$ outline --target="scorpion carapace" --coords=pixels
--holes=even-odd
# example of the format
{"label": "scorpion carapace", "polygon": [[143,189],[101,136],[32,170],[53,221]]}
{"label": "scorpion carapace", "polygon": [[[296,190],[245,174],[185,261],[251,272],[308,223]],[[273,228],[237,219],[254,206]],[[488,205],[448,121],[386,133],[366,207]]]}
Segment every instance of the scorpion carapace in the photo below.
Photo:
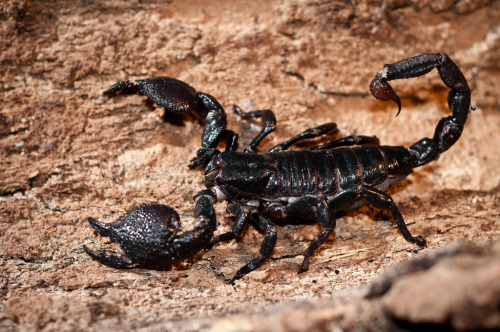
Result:
{"label": "scorpion carapace", "polygon": [[[164,269],[169,267],[173,260],[184,260],[223,241],[229,241],[239,237],[247,223],[251,222],[265,233],[259,254],[235,274],[233,280],[241,277],[259,267],[271,255],[277,239],[276,227],[285,223],[318,222],[322,230],[305,250],[299,272],[308,271],[310,257],[332,233],[335,227],[335,213],[356,208],[368,204],[379,209],[389,210],[405,240],[423,247],[427,242],[420,236],[411,235],[400,212],[390,196],[384,192],[391,185],[405,178],[417,167],[437,159],[442,152],[450,148],[460,137],[469,112],[471,92],[463,73],[446,54],[432,53],[417,56],[384,66],[371,83],[370,90],[378,100],[395,100],[401,110],[400,100],[388,82],[392,80],[422,76],[436,67],[446,87],[451,89],[448,96],[448,103],[452,115],[439,121],[433,138],[424,138],[407,148],[398,146],[380,146],[377,138],[368,136],[349,136],[308,149],[288,150],[293,144],[303,140],[317,137],[336,130],[336,123],[328,123],[305,131],[263,153],[255,153],[259,144],[276,127],[276,118],[271,110],[243,112],[235,105],[234,112],[243,118],[260,118],[264,126],[244,152],[236,152],[238,134],[226,128],[226,114],[215,98],[203,92],[197,92],[187,84],[172,78],[160,77],[117,83],[103,93],[109,95],[116,93],[142,94],[172,112],[193,112],[205,119],[200,148],[189,166],[193,168],[199,166],[205,169],[205,189],[195,195],[195,229],[178,234],[180,217],[173,209],[164,205],[142,205],[129,211],[115,223],[108,224],[89,218],[90,225],[102,236],[108,236],[119,245],[121,252],[111,254],[95,252],[84,246],[85,251],[95,260],[111,267],[120,268],[135,265],[147,268]],[[232,231],[214,236],[217,221],[212,204],[227,200],[227,212],[235,217]],[[216,150],[221,140],[225,142],[225,151]]]}

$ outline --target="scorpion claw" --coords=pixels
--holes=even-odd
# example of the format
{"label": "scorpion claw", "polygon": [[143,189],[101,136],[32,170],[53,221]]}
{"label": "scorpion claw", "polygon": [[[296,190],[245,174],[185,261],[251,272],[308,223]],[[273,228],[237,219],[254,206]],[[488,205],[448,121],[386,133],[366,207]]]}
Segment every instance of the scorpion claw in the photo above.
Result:
{"label": "scorpion claw", "polygon": [[180,112],[185,112],[198,111],[199,99],[194,88],[182,81],[168,77],[162,76],[132,81],[123,81],[115,84],[102,93],[105,95],[114,95],[119,93],[126,94],[136,94],[143,95],[147,97],[159,106],[164,107],[167,111]]}
{"label": "scorpion claw", "polygon": [[386,75],[388,70],[384,69],[378,73],[372,81],[370,85],[370,91],[375,98],[382,101],[388,101],[393,100],[398,106],[398,113],[396,114],[396,118],[400,114],[401,108],[401,103],[398,95],[397,94],[387,81]]}
{"label": "scorpion claw", "polygon": [[179,216],[173,209],[165,205],[153,204],[145,204],[134,208],[127,212],[114,223],[102,223],[93,218],[88,218],[90,225],[102,236],[106,236],[119,245],[121,252],[119,253],[108,254],[104,252],[95,252],[84,246],[85,252],[93,259],[105,265],[116,268],[124,268],[134,264],[159,269],[170,267],[173,254],[173,243],[176,234],[179,228]]}
{"label": "scorpion claw", "polygon": [[210,243],[216,224],[215,214],[213,210],[211,193],[203,191],[196,199],[196,204],[194,215],[196,222],[196,227],[192,230],[177,234],[180,227],[178,213],[169,206],[157,204],[144,204],[134,208],[127,212],[115,222],[110,224],[102,223],[93,218],[89,218],[89,222],[93,228],[97,230],[100,235],[109,237],[111,241],[119,244],[120,252],[110,254],[103,252],[94,252],[84,245],[83,249],[93,259],[105,265],[116,268],[124,268],[134,264],[141,267],[162,270],[169,268],[174,260],[181,261],[194,256]]}
{"label": "scorpion claw", "polygon": [[133,262],[129,258],[122,254],[118,253],[108,254],[104,252],[96,252],[91,250],[87,246],[83,245],[84,251],[94,260],[104,265],[115,268],[124,268],[130,266]]}
{"label": "scorpion claw", "polygon": [[107,224],[99,221],[89,216],[88,221],[92,228],[93,228],[102,236],[109,237],[111,229],[110,224]]}
{"label": "scorpion claw", "polygon": [[114,84],[102,93],[104,94],[102,95],[111,96],[120,93],[120,92],[126,94],[134,94],[139,93],[141,86],[135,82],[127,80],[128,81],[122,81]]}

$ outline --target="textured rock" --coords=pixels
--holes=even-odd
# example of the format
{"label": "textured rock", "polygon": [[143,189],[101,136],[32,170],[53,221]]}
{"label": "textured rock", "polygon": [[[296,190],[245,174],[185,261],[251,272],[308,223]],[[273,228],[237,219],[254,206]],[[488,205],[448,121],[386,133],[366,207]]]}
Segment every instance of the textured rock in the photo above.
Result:
{"label": "textured rock", "polygon": [[[317,301],[300,301],[293,305],[277,306],[261,315],[236,315],[221,319],[210,325],[210,330],[219,331],[329,331],[334,330],[379,331],[384,330],[397,331],[420,330],[450,330],[455,331],[496,330],[500,328],[499,292],[500,288],[500,245],[499,241],[478,246],[468,242],[462,241],[422,256],[395,265],[366,287],[351,288],[336,292],[334,297]],[[380,284],[389,282],[393,285],[386,293],[374,295],[374,290],[379,289]]]}
{"label": "textured rock", "polygon": [[[467,243],[461,243],[454,248],[450,248],[428,258],[435,261],[431,268],[400,276],[382,300],[385,312],[396,320],[412,325],[420,324],[448,326],[457,331],[484,330],[500,329],[500,247],[498,242],[490,248],[485,248],[481,251]],[[415,265],[420,263],[416,260],[412,260]]]}
{"label": "textured rock", "polygon": [[[365,285],[394,263],[414,258],[463,238],[479,243],[499,237],[500,155],[498,151],[500,116],[500,51],[500,1],[418,1],[414,0],[374,1],[193,1],[73,1],[63,3],[32,0],[0,1],[0,234],[0,330],[67,330],[100,329],[196,330],[223,327],[231,321],[254,327],[252,317],[266,317],[275,311],[285,327],[300,329],[366,326],[364,319],[373,321],[373,329],[393,326],[381,316],[382,310],[391,309],[391,289],[405,285],[404,277],[395,279],[386,295],[372,300],[362,300],[362,291],[354,286]],[[394,104],[375,101],[368,95],[368,83],[383,65],[418,53],[445,51],[459,64],[473,89],[472,102],[474,108],[460,140],[437,161],[419,169],[389,192],[400,208],[412,232],[427,238],[429,248],[421,249],[404,241],[387,214],[366,207],[338,218],[336,232],[312,259],[309,273],[296,275],[302,252],[318,231],[317,226],[289,226],[278,229],[278,243],[272,260],[232,286],[223,282],[256,253],[263,236],[250,227],[241,242],[223,244],[170,271],[112,270],[90,260],[81,247],[113,248],[107,240],[98,238],[86,221],[89,216],[112,222],[129,209],[142,203],[166,203],[178,211],[186,228],[190,225],[193,207],[192,196],[203,187],[203,173],[186,168],[199,145],[202,125],[189,117],[163,117],[163,110],[146,103],[141,96],[106,98],[101,93],[116,81],[162,75],[176,77],[215,97],[227,108],[229,127],[242,134],[241,147],[255,135],[256,127],[232,115],[231,105],[238,104],[244,109],[272,109],[278,118],[278,130],[262,143],[266,149],[309,127],[334,120],[342,134],[377,135],[383,144],[406,145],[431,134],[440,118],[449,114],[446,104],[446,89],[435,71],[425,77],[393,84],[402,99],[403,109],[397,119]],[[410,302],[392,314],[407,324],[433,322],[430,318],[413,316]],[[217,204],[219,232],[227,231],[231,223],[225,219],[225,204]],[[442,312],[454,317],[461,309],[450,305]],[[454,327],[466,329],[469,321],[456,321]],[[271,318],[267,319],[258,326],[276,326]],[[287,321],[295,316],[303,318],[300,324]],[[428,272],[446,268],[436,263]],[[313,311],[300,300],[316,304]]]}

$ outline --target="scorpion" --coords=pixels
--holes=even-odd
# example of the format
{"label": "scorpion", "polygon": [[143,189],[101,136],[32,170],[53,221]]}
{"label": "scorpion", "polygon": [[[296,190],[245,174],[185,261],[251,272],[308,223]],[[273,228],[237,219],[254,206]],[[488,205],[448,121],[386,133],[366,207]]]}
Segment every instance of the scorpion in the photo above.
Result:
{"label": "scorpion", "polygon": [[[408,229],[401,213],[393,200],[385,191],[392,185],[406,178],[414,169],[437,159],[459,139],[467,119],[470,107],[471,90],[461,70],[445,53],[430,53],[412,57],[384,66],[371,82],[370,91],[375,98],[384,101],[394,101],[398,106],[398,115],[401,110],[401,100],[388,82],[392,80],[413,78],[426,74],[436,67],[444,84],[450,89],[447,102],[452,115],[438,121],[433,138],[423,138],[409,147],[380,145],[376,137],[356,135],[348,136],[307,149],[289,150],[297,142],[318,137],[338,130],[334,122],[308,129],[263,153],[256,152],[260,142],[276,128],[276,118],[271,110],[243,111],[234,105],[234,112],[242,118],[261,119],[263,127],[242,153],[237,151],[238,134],[226,128],[227,123],[225,110],[213,96],[196,90],[186,83],[170,77],[158,77],[115,83],[103,95],[113,96],[119,93],[143,95],[170,112],[198,114],[205,122],[201,138],[201,146],[189,166],[204,168],[206,189],[199,191],[194,197],[194,228],[181,233],[179,215],[172,207],[159,204],[143,204],[128,211],[114,223],[104,223],[90,217],[89,224],[102,236],[106,236],[119,245],[119,253],[94,252],[84,245],[84,250],[93,259],[112,268],[125,268],[131,266],[162,270],[170,268],[173,263],[192,258],[201,251],[209,249],[220,242],[227,242],[241,237],[245,226],[250,223],[265,233],[258,255],[237,271],[231,281],[239,279],[259,267],[271,256],[277,240],[277,226],[316,222],[320,224],[321,230],[303,253],[303,260],[298,273],[308,271],[310,258],[332,233],[336,225],[335,212],[352,210],[367,204],[377,209],[389,210],[396,225],[406,241],[421,247],[426,246],[426,240],[420,236],[413,236]],[[217,224],[213,204],[227,200],[227,211],[232,217],[234,224],[231,231],[214,236]],[[220,143],[226,143],[224,152],[217,149]]]}

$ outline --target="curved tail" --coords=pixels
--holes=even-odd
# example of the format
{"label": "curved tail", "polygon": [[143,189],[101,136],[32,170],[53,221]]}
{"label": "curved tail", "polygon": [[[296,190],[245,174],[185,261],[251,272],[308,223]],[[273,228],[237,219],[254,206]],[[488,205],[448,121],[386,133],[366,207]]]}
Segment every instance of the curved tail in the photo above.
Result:
{"label": "curved tail", "polygon": [[448,149],[459,139],[466,121],[470,107],[470,103],[471,91],[463,74],[456,64],[445,54],[439,53],[429,53],[405,59],[401,61],[391,64],[386,64],[383,69],[379,72],[370,84],[370,91],[377,99],[385,101],[392,100],[398,104],[399,109],[398,114],[401,109],[401,104],[398,95],[387,82],[396,79],[411,78],[420,76],[430,72],[433,68],[437,68],[442,80],[447,87],[451,89],[448,95],[448,105],[453,115],[441,119],[436,127],[433,138],[424,138],[407,148],[416,156],[416,163],[415,167],[423,165],[439,158],[440,154]]}

